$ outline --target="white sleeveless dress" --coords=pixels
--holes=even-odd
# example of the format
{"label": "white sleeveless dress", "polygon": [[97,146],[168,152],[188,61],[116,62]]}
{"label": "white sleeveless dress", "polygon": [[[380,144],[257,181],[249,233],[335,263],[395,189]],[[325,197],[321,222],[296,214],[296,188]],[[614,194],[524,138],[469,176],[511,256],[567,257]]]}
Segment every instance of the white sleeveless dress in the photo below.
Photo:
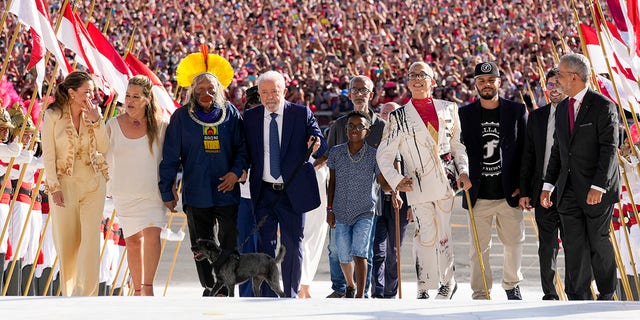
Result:
{"label": "white sleeveless dress", "polygon": [[166,208],[161,198],[158,187],[158,167],[162,157],[162,146],[167,123],[161,121],[159,139],[153,143],[153,155],[150,151],[147,136],[135,139],[125,138],[116,117],[108,122],[110,133],[110,148],[107,158],[109,165],[110,180],[107,186],[107,195],[112,196],[115,210],[126,238],[148,227],[155,227],[162,228],[164,224]]}

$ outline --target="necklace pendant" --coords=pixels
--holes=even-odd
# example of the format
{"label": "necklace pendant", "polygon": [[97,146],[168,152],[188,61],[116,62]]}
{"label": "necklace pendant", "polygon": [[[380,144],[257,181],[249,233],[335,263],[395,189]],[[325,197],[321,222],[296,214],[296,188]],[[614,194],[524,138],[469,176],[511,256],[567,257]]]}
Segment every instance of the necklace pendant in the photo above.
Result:
{"label": "necklace pendant", "polygon": [[135,127],[139,127],[141,124],[142,123],[138,120],[133,120],[133,126]]}

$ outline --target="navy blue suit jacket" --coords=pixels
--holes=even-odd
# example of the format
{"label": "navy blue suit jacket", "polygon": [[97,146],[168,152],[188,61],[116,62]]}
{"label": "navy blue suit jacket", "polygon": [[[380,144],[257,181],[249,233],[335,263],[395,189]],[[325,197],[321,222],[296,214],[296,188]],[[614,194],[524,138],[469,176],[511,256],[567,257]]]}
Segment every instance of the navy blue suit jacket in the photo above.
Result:
{"label": "navy blue suit jacket", "polygon": [[[501,151],[502,185],[505,198],[511,207],[518,207],[519,196],[511,197],[512,193],[519,188],[521,158],[524,148],[526,129],[527,112],[524,104],[500,98],[499,146]],[[469,190],[471,201],[473,206],[478,197],[480,185],[484,150],[484,145],[481,126],[481,109],[480,100],[458,109],[461,125],[461,139],[466,148],[469,162],[470,179],[473,187]],[[468,205],[466,199],[463,199],[463,208],[467,209]]]}
{"label": "navy blue suit jacket", "polygon": [[[306,154],[308,139],[312,136],[320,137],[321,145],[316,154],[320,155],[324,154],[327,148],[327,144],[312,113],[308,107],[288,102],[285,102],[283,116],[280,157],[282,177],[287,187],[286,194],[295,212],[300,214],[317,208],[320,204],[319,192],[314,168],[311,162],[305,162],[295,178],[291,180],[295,167],[302,161]],[[264,119],[265,107],[261,105],[246,111],[244,116],[246,140],[248,148],[251,171],[250,181],[251,198],[255,209],[258,205],[264,168]]]}

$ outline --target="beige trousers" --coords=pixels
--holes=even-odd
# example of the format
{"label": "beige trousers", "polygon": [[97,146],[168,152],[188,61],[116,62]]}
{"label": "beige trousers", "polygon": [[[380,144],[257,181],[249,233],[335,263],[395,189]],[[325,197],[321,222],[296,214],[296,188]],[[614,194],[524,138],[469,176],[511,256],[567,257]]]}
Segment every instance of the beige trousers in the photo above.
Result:
{"label": "beige trousers", "polygon": [[[525,239],[523,213],[520,209],[510,207],[505,200],[492,200],[478,199],[473,209],[484,266],[488,289],[491,290],[493,281],[489,255],[492,240],[492,225],[495,218],[498,237],[503,245],[504,251],[502,288],[506,290],[512,289],[519,284],[523,277],[521,272],[522,248]],[[470,282],[473,292],[472,299],[485,299],[484,287],[481,270],[474,243],[472,231],[470,230],[470,236],[471,278]]]}
{"label": "beige trousers", "polygon": [[51,202],[51,208],[54,245],[59,257],[61,286],[63,296],[94,296],[98,293],[100,242],[100,226],[106,193],[105,180],[103,176],[97,173],[82,160],[76,160],[74,164],[74,173],[72,177],[65,176],[60,179],[61,188],[63,193],[65,207],[60,207]]}
{"label": "beige trousers", "polygon": [[448,284],[454,277],[454,256],[451,239],[451,230],[450,219],[454,202],[454,197],[430,202],[415,204],[411,206],[416,224],[416,230],[413,239],[413,253],[415,258],[417,277],[418,278],[417,285],[418,292],[430,289],[437,289],[442,285]]}

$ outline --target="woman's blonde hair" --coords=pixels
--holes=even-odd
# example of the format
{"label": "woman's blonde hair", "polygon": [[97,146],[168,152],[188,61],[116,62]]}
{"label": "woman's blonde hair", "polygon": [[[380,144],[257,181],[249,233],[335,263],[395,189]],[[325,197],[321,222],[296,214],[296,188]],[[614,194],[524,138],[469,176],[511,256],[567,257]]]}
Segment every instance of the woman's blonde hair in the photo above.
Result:
{"label": "woman's blonde hair", "polygon": [[145,115],[147,119],[147,134],[150,152],[153,154],[153,145],[158,137],[160,128],[159,125],[161,116],[160,111],[152,91],[153,84],[149,78],[143,75],[136,75],[129,80],[128,85],[140,86],[143,90],[142,91],[144,96],[148,101],[145,107]]}

